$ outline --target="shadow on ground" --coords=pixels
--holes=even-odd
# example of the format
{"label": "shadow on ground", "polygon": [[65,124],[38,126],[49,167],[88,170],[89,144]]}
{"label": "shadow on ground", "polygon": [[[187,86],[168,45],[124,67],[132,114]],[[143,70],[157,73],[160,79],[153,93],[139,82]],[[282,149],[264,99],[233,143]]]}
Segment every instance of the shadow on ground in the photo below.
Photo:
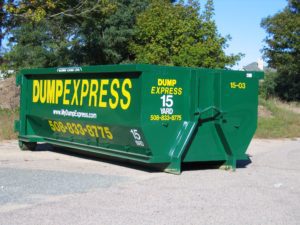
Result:
{"label": "shadow on ground", "polygon": [[[105,156],[97,156],[90,154],[86,152],[79,153],[69,148],[60,147],[54,146],[50,144],[38,144],[35,151],[48,151],[66,155],[74,157],[107,163],[132,169],[140,170],[145,172],[152,173],[162,172],[167,165],[168,164],[158,164],[150,165],[137,162],[113,157]],[[200,162],[182,163],[182,172],[186,171],[201,170],[205,170],[218,169],[225,162],[221,161],[212,162]],[[242,169],[247,167],[252,162],[249,155],[247,160],[237,160],[237,169]]]}

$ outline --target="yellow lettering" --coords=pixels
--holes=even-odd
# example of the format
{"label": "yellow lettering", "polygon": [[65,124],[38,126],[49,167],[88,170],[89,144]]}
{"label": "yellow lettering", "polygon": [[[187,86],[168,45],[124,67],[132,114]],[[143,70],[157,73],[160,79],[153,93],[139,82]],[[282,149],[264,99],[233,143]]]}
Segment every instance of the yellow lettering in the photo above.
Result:
{"label": "yellow lettering", "polygon": [[55,100],[55,80],[47,80],[47,103],[53,104]]}
{"label": "yellow lettering", "polygon": [[69,85],[71,84],[71,80],[65,80],[64,89],[63,104],[65,105],[69,105],[69,101],[70,102],[67,98],[66,100],[66,96],[70,93],[70,90],[68,86]]}
{"label": "yellow lettering", "polygon": [[107,107],[107,102],[103,102],[103,96],[107,95],[107,90],[104,89],[104,86],[108,85],[109,81],[108,79],[103,79],[102,81],[101,79],[100,91],[99,106],[100,107]]}
{"label": "yellow lettering", "polygon": [[177,82],[177,80],[175,79],[158,79],[158,86],[175,86]]}
{"label": "yellow lettering", "polygon": [[163,79],[158,79],[158,86],[162,85]]}
{"label": "yellow lettering", "polygon": [[83,100],[85,96],[86,97],[88,94],[89,88],[89,84],[88,80],[84,79],[82,81],[81,91],[80,106],[84,105],[83,104]]}
{"label": "yellow lettering", "polygon": [[56,80],[56,91],[55,89],[56,98],[55,103],[58,104],[59,100],[60,96],[61,97],[63,93],[63,84],[62,80]]}
{"label": "yellow lettering", "polygon": [[76,102],[75,104],[78,105],[78,91],[80,83],[80,80],[76,81],[77,80],[73,80],[74,84],[74,91],[71,103],[71,105],[75,105],[74,104],[75,100]]}
{"label": "yellow lettering", "polygon": [[151,94],[155,94],[155,89],[157,88],[153,86],[152,88],[151,86]]}
{"label": "yellow lettering", "polygon": [[178,93],[178,88],[174,88],[174,95],[177,95]]}
{"label": "yellow lettering", "polygon": [[160,89],[162,88],[158,87],[156,89],[156,94],[161,94],[160,91]]}
{"label": "yellow lettering", "polygon": [[38,103],[39,97],[39,81],[37,80],[33,80],[33,87],[32,98],[32,102],[36,103],[37,101]]}
{"label": "yellow lettering", "polygon": [[110,100],[109,98],[109,104],[111,109],[115,109],[118,105],[119,101],[119,97],[118,93],[114,88],[115,85],[117,87],[115,88],[120,88],[120,83],[118,79],[113,79],[111,85],[111,90],[110,88],[111,94],[115,99],[114,103],[111,98]]}
{"label": "yellow lettering", "polygon": [[48,81],[44,80],[40,80],[40,101],[41,103],[45,103],[47,97],[46,82]]}
{"label": "yellow lettering", "polygon": [[92,97],[93,99],[93,104],[95,108],[97,105],[97,97],[98,87],[99,85],[97,80],[93,79],[91,80],[90,89],[89,102],[89,106],[93,105],[92,104]]}
{"label": "yellow lettering", "polygon": [[182,95],[182,91],[183,92],[181,87],[180,89],[179,87],[178,91],[178,95]]}
{"label": "yellow lettering", "polygon": [[[113,79],[104,79],[100,80],[96,79],[78,79],[74,80],[68,79],[59,80],[61,79],[32,80],[32,102],[36,103],[49,104],[78,105],[82,106],[82,105],[86,104],[90,107],[99,107],[104,108],[108,107],[113,110],[119,107],[126,111],[130,107],[131,101],[131,97],[132,81],[128,78],[120,80],[120,79],[115,78]],[[153,86],[151,89],[151,94],[160,94],[170,92],[175,92],[176,88],[164,87],[157,87]]]}
{"label": "yellow lettering", "polygon": [[123,95],[127,100],[126,99],[126,103],[125,104],[123,99],[120,100],[121,109],[122,108],[123,110],[127,110],[130,105],[131,101],[131,96],[129,91],[125,89],[127,85],[129,90],[130,89],[132,88],[132,84],[130,79],[126,78],[123,82],[121,91]]}

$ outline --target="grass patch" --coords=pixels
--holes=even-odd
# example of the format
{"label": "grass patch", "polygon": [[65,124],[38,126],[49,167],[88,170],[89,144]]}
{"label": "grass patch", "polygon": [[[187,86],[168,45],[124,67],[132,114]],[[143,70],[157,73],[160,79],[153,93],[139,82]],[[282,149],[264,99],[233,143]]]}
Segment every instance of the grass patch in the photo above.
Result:
{"label": "grass patch", "polygon": [[260,117],[258,119],[258,128],[255,135],[256,138],[289,138],[300,137],[300,114],[284,108],[278,106],[277,100],[272,99],[266,100],[259,98],[259,104],[262,105],[272,112],[273,117],[268,118]]}
{"label": "grass patch", "polygon": [[12,139],[16,139],[17,137],[17,133],[14,132],[14,120],[18,119],[19,117],[19,109],[13,110],[0,109],[0,140]]}

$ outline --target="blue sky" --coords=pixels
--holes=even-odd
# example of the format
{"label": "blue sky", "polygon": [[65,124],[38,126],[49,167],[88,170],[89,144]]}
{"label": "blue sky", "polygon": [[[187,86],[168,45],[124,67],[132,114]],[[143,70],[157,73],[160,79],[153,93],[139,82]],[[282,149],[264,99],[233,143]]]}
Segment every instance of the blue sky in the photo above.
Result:
{"label": "blue sky", "polygon": [[[255,61],[262,56],[261,50],[264,44],[263,40],[266,36],[265,30],[260,27],[261,19],[270,15],[273,15],[284,8],[287,4],[287,0],[214,0],[215,10],[215,19],[219,32],[224,36],[228,34],[233,38],[229,43],[229,47],[224,51],[228,54],[241,52],[245,54],[245,56],[235,68],[239,68]],[[203,6],[204,1],[201,1]]]}

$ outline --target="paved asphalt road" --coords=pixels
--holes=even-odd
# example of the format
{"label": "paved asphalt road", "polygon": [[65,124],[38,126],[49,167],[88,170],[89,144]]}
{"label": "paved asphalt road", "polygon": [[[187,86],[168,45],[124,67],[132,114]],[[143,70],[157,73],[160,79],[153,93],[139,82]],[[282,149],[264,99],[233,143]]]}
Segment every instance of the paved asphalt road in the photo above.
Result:
{"label": "paved asphalt road", "polygon": [[104,161],[51,151],[47,145],[39,146],[39,151],[29,152],[20,152],[15,141],[0,142],[0,225],[7,225],[101,225],[142,225],[147,224],[186,225],[211,224],[234,225],[278,225],[276,224],[300,225],[300,139],[294,140],[253,140],[248,151],[251,156],[252,163],[240,167],[235,173],[216,169],[190,168],[186,170],[179,176],[116,164],[112,164]]}

